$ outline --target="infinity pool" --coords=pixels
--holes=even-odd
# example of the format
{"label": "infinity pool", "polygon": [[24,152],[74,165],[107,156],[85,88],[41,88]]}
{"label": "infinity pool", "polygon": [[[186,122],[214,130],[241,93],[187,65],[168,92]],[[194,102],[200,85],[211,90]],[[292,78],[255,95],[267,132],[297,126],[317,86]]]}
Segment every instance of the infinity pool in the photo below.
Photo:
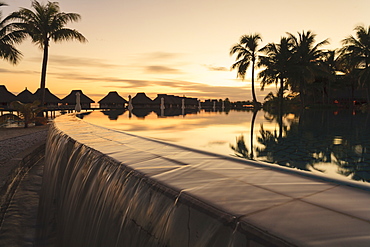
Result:
{"label": "infinity pool", "polygon": [[102,112],[98,111],[81,114],[81,118],[88,122],[109,128],[123,131],[134,134],[220,154],[236,156],[277,164],[341,179],[361,181],[366,183],[370,182],[370,115],[361,112],[339,111],[304,111],[298,114],[288,114],[281,118],[262,111],[257,112],[247,111],[212,112],[213,111],[187,112],[176,111],[170,112],[161,112],[141,109],[131,112],[120,110]]}

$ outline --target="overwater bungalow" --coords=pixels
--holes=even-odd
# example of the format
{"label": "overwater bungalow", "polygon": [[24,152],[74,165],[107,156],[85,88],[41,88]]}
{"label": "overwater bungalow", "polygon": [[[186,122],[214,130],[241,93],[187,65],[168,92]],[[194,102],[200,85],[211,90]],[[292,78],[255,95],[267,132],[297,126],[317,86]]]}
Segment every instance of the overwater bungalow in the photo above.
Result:
{"label": "overwater bungalow", "polygon": [[37,97],[27,89],[27,86],[25,89],[16,96],[16,100],[21,102],[24,103],[32,103],[37,100]]}
{"label": "overwater bungalow", "polygon": [[4,85],[0,85],[0,111],[9,109],[10,107],[10,103],[17,100],[15,95],[7,90],[6,86]]}
{"label": "overwater bungalow", "polygon": [[199,105],[198,98],[196,98],[186,97],[185,100],[185,104],[186,108],[189,108],[194,109],[198,108]]}
{"label": "overwater bungalow", "polygon": [[172,95],[162,94],[158,94],[156,98],[153,100],[153,104],[157,107],[159,107],[161,105],[162,99],[163,98],[165,108],[181,108],[184,100],[184,104],[185,108],[194,108],[198,107],[198,100],[197,98],[183,97]]}
{"label": "overwater bungalow", "polygon": [[162,102],[162,97],[165,108],[176,108],[181,107],[181,98],[178,96],[163,94],[157,94],[157,96],[153,101],[153,105],[157,108],[159,108],[161,106]]}
{"label": "overwater bungalow", "polygon": [[205,109],[220,108],[222,107],[222,103],[220,102],[215,99],[208,99],[203,102],[202,101],[201,107]]}
{"label": "overwater bungalow", "polygon": [[98,101],[100,108],[107,109],[122,109],[124,108],[126,103],[128,103],[128,101],[127,101],[123,98],[115,91],[111,91],[103,98],[99,101]]}
{"label": "overwater bungalow", "polygon": [[84,94],[83,94],[82,90],[72,90],[70,94],[65,97],[61,100],[63,106],[67,109],[74,109],[76,105],[76,93],[79,92],[80,94],[80,100],[81,108],[84,109],[90,109],[91,107],[91,103],[96,103],[93,100]]}
{"label": "overwater bungalow", "polygon": [[[45,88],[45,95],[44,102],[44,106],[50,109],[51,108],[57,108],[59,103],[61,103],[61,99],[55,95],[50,92],[48,88]],[[41,103],[42,100],[42,92],[40,88],[38,88],[36,92],[34,94]]]}
{"label": "overwater bungalow", "polygon": [[132,102],[134,109],[137,108],[152,108],[153,106],[153,102],[145,93],[141,92],[139,93],[138,93],[132,98]]}

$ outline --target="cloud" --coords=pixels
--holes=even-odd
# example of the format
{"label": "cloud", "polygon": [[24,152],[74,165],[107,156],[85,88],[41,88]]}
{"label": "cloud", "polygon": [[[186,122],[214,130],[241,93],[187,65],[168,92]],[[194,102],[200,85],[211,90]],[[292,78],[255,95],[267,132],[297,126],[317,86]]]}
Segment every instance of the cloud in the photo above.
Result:
{"label": "cloud", "polygon": [[154,52],[142,54],[145,60],[148,59],[164,60],[177,58],[182,56],[184,54],[179,53],[175,53],[165,52],[157,51],[159,52]]}
{"label": "cloud", "polygon": [[182,72],[180,70],[172,68],[165,66],[146,66],[145,68],[145,72],[148,73],[152,73],[169,74],[181,74]]}
{"label": "cloud", "polygon": [[[98,59],[94,58],[85,58],[69,56],[53,55],[51,55],[49,59],[49,64],[55,66],[55,65],[71,67],[88,67],[109,68],[113,68],[122,67],[121,65],[113,64],[105,62],[105,60]],[[30,61],[40,63],[40,58],[38,57],[34,57],[29,59]]]}
{"label": "cloud", "polygon": [[230,71],[230,69],[222,66],[206,65],[202,65],[205,67],[210,71]]}
{"label": "cloud", "polygon": [[40,71],[24,70],[13,70],[0,68],[0,73],[9,73],[24,74],[40,74]]}

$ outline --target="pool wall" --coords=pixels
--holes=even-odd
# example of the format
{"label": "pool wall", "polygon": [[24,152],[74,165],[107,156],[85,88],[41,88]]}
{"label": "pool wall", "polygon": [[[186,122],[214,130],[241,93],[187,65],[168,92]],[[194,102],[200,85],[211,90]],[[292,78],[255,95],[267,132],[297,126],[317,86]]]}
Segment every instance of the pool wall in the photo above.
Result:
{"label": "pool wall", "polygon": [[310,174],[288,170],[277,166],[238,159],[200,151],[104,128],[87,123],[71,115],[56,118],[50,129],[46,147],[46,155],[43,186],[41,194],[39,220],[41,226],[38,235],[39,245],[50,246],[304,246],[330,246],[348,245],[365,246],[370,244],[370,194],[366,186],[356,188],[350,184],[323,180]]}

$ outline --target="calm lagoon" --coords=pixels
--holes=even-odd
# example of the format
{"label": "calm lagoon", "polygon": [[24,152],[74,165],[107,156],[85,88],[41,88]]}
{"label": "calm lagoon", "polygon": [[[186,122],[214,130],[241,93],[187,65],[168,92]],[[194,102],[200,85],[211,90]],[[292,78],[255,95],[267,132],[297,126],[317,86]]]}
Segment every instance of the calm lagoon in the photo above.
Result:
{"label": "calm lagoon", "polygon": [[370,183],[370,114],[345,110],[340,111],[326,110],[306,110],[299,113],[292,113],[280,118],[263,111],[236,111],[222,112],[201,110],[200,112],[172,112],[166,111],[162,112],[140,109],[134,109],[133,113],[121,110],[99,112],[95,111],[80,115],[85,121],[112,129],[118,130],[141,136],[178,144],[184,146],[230,156],[234,156],[277,164],[345,180],[354,180],[366,183]]}

